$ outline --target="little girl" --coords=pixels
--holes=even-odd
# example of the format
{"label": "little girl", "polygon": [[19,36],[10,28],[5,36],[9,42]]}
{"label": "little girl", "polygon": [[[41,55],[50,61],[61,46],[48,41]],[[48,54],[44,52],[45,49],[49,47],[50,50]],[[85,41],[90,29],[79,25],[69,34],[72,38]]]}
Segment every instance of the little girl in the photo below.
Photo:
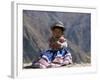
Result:
{"label": "little girl", "polygon": [[43,68],[54,67],[54,64],[59,64],[61,66],[69,64],[73,63],[72,62],[72,57],[70,53],[67,49],[68,46],[67,41],[64,36],[64,33],[65,29],[62,23],[60,22],[55,24],[51,27],[52,35],[49,40],[49,47],[51,48],[41,53],[41,56],[38,62],[34,63],[33,64],[33,65],[38,66],[40,67],[38,68]]}

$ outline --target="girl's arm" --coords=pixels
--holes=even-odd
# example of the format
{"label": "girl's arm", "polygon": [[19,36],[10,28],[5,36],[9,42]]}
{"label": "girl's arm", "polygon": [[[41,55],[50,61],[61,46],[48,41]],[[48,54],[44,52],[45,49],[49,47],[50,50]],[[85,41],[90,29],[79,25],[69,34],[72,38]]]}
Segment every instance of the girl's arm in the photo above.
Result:
{"label": "girl's arm", "polygon": [[61,47],[61,45],[56,42],[58,41],[54,41],[51,37],[51,39],[49,39],[49,47],[53,49],[57,49]]}

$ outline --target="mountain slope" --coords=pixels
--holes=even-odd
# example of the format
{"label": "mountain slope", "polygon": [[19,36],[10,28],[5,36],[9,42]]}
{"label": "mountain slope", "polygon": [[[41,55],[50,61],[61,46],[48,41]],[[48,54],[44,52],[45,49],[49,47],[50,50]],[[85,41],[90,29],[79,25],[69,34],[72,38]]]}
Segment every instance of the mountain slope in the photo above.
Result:
{"label": "mountain slope", "polygon": [[91,48],[90,50],[91,44],[91,24],[90,20],[91,16],[89,13],[80,13],[58,12],[35,11],[27,10],[23,10],[23,58],[24,63],[28,63],[33,61],[34,60],[38,59],[39,56],[41,51],[48,49],[48,39],[50,36],[51,35],[50,28],[52,25],[53,24],[58,21],[62,21],[63,22],[65,27],[66,27],[65,35],[68,41],[69,47],[70,52],[72,53],[73,61],[74,62],[78,63],[83,62],[91,62]]}

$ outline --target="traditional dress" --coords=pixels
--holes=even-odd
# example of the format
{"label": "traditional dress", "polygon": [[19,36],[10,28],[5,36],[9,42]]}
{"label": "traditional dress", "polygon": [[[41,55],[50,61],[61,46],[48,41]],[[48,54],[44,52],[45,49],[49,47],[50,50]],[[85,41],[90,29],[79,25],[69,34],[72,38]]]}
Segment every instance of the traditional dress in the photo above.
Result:
{"label": "traditional dress", "polygon": [[64,36],[59,37],[61,38],[57,38],[51,37],[49,40],[49,45],[50,49],[47,50],[42,52],[41,55],[40,59],[36,65],[38,64],[40,67],[41,68],[46,68],[51,66],[52,67],[51,63],[52,65],[52,63],[55,64],[59,64],[61,66],[69,64],[73,63],[72,62],[72,58],[71,54],[68,50],[68,46],[67,41],[64,37]]}

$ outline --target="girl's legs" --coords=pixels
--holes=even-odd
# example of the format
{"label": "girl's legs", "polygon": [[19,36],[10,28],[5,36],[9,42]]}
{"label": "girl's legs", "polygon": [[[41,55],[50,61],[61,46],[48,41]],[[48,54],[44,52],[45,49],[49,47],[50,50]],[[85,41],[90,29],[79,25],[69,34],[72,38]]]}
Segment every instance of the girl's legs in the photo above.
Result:
{"label": "girl's legs", "polygon": [[40,68],[46,68],[50,65],[47,60],[46,60],[42,58],[39,60],[40,66]]}
{"label": "girl's legs", "polygon": [[63,65],[72,64],[72,57],[70,52],[65,48],[63,49],[62,49],[58,51],[57,52],[57,56],[56,54],[54,61],[53,59],[53,63],[57,63]]}
{"label": "girl's legs", "polygon": [[73,64],[71,63],[73,63],[71,54],[70,53],[69,51],[68,54],[65,55],[63,65]]}
{"label": "girl's legs", "polygon": [[40,69],[41,68],[48,68],[50,65],[51,61],[53,57],[53,54],[51,50],[48,50],[44,52],[43,51],[41,57],[37,63],[34,64],[37,65],[38,65]]}
{"label": "girl's legs", "polygon": [[56,52],[56,55],[54,61],[53,59],[53,63],[55,63],[59,64],[63,63],[63,57],[61,51],[60,50]]}

